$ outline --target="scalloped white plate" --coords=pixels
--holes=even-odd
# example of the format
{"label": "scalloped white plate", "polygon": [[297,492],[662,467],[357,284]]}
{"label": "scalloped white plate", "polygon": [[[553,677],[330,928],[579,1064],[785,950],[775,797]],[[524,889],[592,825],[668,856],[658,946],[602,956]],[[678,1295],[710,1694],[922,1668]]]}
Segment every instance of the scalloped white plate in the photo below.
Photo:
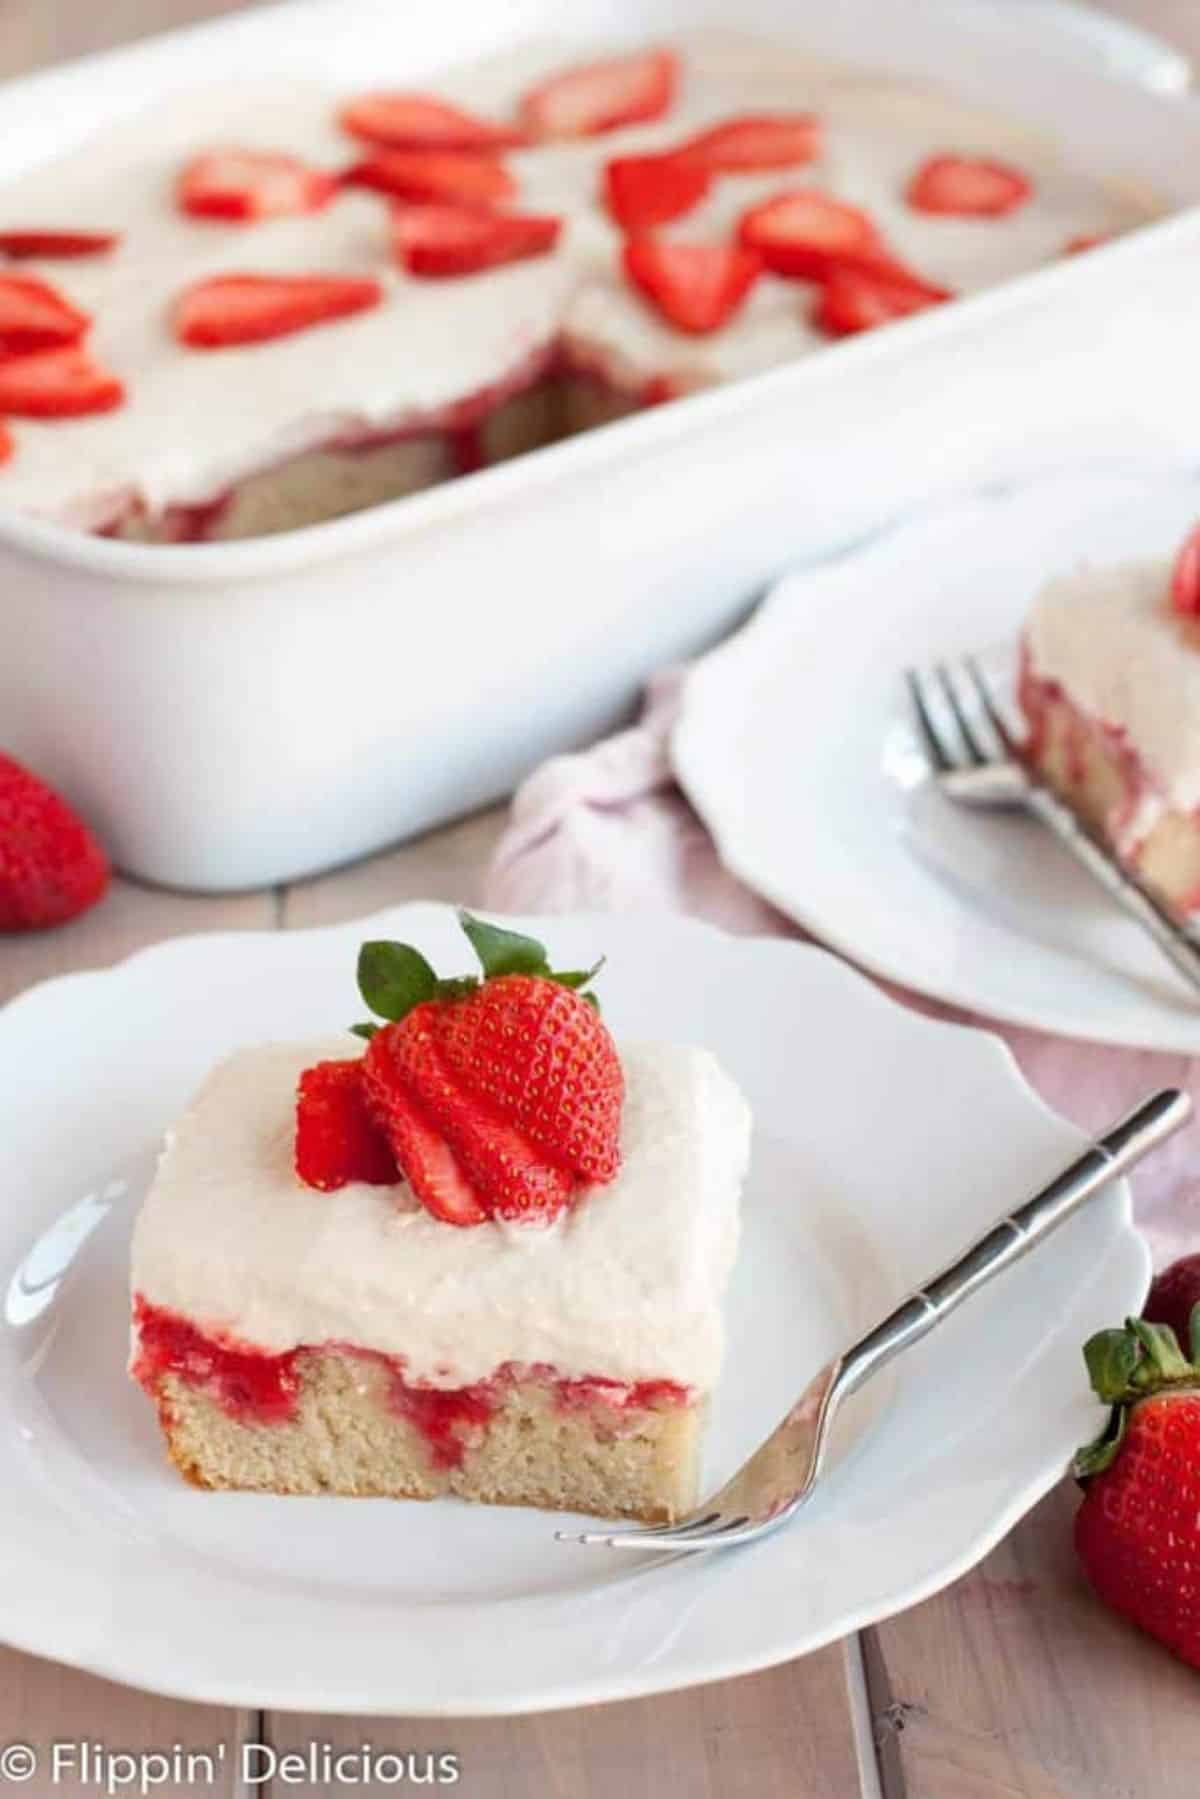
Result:
{"label": "scalloped white plate", "polygon": [[[1052,1242],[966,1308],[900,1367],[884,1410],[799,1523],[746,1552],[663,1565],[555,1544],[547,1514],[461,1505],[203,1494],[183,1485],[165,1463],[151,1407],[125,1376],[129,1228],[161,1134],[215,1058],[242,1042],[321,1032],[354,1014],[353,955],[363,935],[400,935],[450,969],[463,952],[452,912],[423,904],[331,931],[176,939],[108,971],[68,977],[32,990],[0,1013],[0,1292],[0,1637],[21,1648],[188,1699],[333,1712],[452,1716],[527,1711],[647,1694],[754,1670],[804,1652],[928,1595],[974,1563],[1050,1485],[1095,1423],[1078,1348],[1088,1333],[1140,1303],[1148,1271],[1123,1184],[1114,1184]],[[605,916],[544,921],[555,955],[573,965],[607,951],[602,994],[617,1034],[677,1036],[710,1044],[750,1095],[757,1122],[743,1245],[730,1303],[727,1369],[715,1407],[710,1473],[722,1476],[773,1425],[815,1366],[1073,1152],[1081,1136],[1037,1101],[996,1039],[914,1016],[822,951],[785,942],[731,939],[692,921]]]}
{"label": "scalloped white plate", "polygon": [[1081,564],[1170,555],[1200,513],[1200,485],[1194,475],[1073,471],[941,504],[873,537],[840,557],[782,580],[748,628],[696,666],[685,685],[672,751],[677,776],[709,829],[728,868],[797,922],[871,971],[928,995],[1000,1019],[1089,1040],[1200,1054],[1200,1000],[1140,930],[1036,823],[1013,815],[966,813],[935,791],[910,717],[904,669],[969,650],[983,652],[999,675],[1012,670],[1016,640],[1033,598],[1045,579]]}

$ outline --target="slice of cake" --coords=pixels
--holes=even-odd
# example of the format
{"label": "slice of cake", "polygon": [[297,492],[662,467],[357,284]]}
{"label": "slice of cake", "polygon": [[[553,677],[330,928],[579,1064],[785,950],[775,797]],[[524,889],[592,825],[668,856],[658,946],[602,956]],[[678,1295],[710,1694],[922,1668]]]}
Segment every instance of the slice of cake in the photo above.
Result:
{"label": "slice of cake", "polygon": [[359,962],[363,996],[385,1019],[364,1047],[353,1038],[247,1049],[217,1067],[171,1134],[134,1235],[132,1372],[155,1401],[172,1461],[196,1485],[280,1493],[463,1498],[668,1521],[696,1502],[706,1407],[723,1359],[722,1295],[737,1251],[739,1191],[749,1155],[749,1111],[733,1084],[705,1050],[663,1043],[613,1044],[588,988],[594,971],[554,975],[539,944],[465,917],[484,975],[441,983],[419,953],[401,945],[366,945]]}
{"label": "slice of cake", "polygon": [[1019,698],[1029,728],[1028,755],[1042,776],[1112,848],[1124,864],[1182,915],[1200,911],[1200,532],[1189,538],[1176,560],[1083,570],[1050,582],[1035,602],[1023,640]]}

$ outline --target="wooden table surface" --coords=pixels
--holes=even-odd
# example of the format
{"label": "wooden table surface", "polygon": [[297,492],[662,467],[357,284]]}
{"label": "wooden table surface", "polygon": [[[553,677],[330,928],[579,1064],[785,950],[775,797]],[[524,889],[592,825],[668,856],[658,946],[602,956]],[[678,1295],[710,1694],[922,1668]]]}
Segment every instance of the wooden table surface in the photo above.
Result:
{"label": "wooden table surface", "polygon": [[[926,1604],[818,1654],[763,1674],[666,1698],[528,1719],[449,1724],[229,1712],[165,1701],[0,1648],[0,1744],[86,1737],[129,1750],[262,1739],[283,1750],[316,1742],[457,1750],[462,1760],[461,1792],[473,1799],[834,1799],[1134,1799],[1194,1799],[1200,1788],[1200,1693],[1195,1676],[1105,1613],[1082,1586],[1069,1547],[1073,1489],[1064,1483],[974,1572]],[[62,932],[0,942],[0,1002],[42,977],[109,962],[169,934],[227,928],[277,930],[344,920],[407,897],[437,897],[471,903],[502,817],[493,812],[334,875],[282,890],[224,899],[172,896],[120,881],[104,907]],[[242,0],[0,0],[0,76],[180,23],[236,9]],[[1109,9],[1156,29],[1200,60],[1200,0],[1122,0]],[[29,1795],[83,1789],[39,1775],[23,1788]],[[276,1783],[271,1792],[314,1796],[340,1789]],[[221,1794],[241,1793],[232,1769]],[[188,1621],[164,1619],[164,1638]],[[196,1792],[168,1784],[158,1793]]]}

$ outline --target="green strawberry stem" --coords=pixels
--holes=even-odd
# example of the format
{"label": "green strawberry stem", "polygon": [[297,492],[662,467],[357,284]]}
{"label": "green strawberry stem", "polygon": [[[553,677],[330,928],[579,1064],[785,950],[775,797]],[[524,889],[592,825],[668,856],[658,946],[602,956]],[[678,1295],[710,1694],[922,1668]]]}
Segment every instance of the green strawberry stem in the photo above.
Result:
{"label": "green strawberry stem", "polygon": [[[1100,1437],[1077,1452],[1073,1466],[1075,1475],[1081,1482],[1111,1466],[1122,1440],[1130,1407],[1143,1398],[1176,1388],[1185,1390],[1200,1385],[1200,1367],[1186,1358],[1171,1327],[1130,1317],[1122,1328],[1099,1331],[1085,1344],[1083,1354],[1094,1392],[1112,1409]],[[1197,1342],[1198,1305],[1191,1317],[1192,1342]]]}
{"label": "green strawberry stem", "polygon": [[[431,1000],[453,1000],[467,996],[489,980],[511,975],[524,975],[548,980],[578,992],[588,1004],[600,1009],[595,994],[584,991],[603,965],[603,957],[591,969],[555,971],[550,965],[546,948],[537,940],[478,919],[465,910],[458,911],[459,922],[480,963],[483,978],[472,975],[440,979],[426,958],[411,945],[383,940],[364,942],[359,953],[357,971],[359,991],[370,1010],[385,1021],[398,1022],[418,1005]],[[369,1039],[379,1027],[373,1023],[361,1023],[350,1027],[355,1035]]]}

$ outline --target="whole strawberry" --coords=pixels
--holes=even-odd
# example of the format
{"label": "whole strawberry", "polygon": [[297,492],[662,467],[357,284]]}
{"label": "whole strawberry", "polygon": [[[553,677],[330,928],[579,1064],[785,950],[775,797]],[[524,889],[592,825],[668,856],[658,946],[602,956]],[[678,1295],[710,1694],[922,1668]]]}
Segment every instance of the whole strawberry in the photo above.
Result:
{"label": "whole strawberry", "polygon": [[[556,1217],[586,1186],[608,1183],[620,1167],[619,1134],[624,1085],[620,1059],[588,987],[598,969],[555,972],[541,943],[461,913],[460,919],[483,973],[441,981],[425,958],[409,945],[377,941],[364,945],[359,958],[359,987],[370,1009],[388,1022],[354,1027],[369,1043],[359,1067],[365,1106],[403,1175],[426,1209],[445,1222],[465,1227],[493,1220],[546,1223]],[[327,1138],[318,1148],[322,1168],[346,1168],[346,1179],[362,1178],[363,1145],[348,1142],[332,1151]],[[297,1164],[303,1175],[308,1158],[298,1150]],[[301,1104],[300,1130],[308,1129]]]}
{"label": "whole strawberry", "polygon": [[1147,1321],[1169,1326],[1181,1344],[1190,1347],[1194,1356],[1200,1349],[1200,1339],[1193,1326],[1193,1310],[1200,1302],[1200,1254],[1193,1254],[1177,1260],[1154,1278],[1142,1315]]}
{"label": "whole strawberry", "polygon": [[1105,1601],[1189,1663],[1200,1668],[1200,1370],[1184,1356],[1174,1332],[1166,1326],[1130,1318],[1122,1330],[1103,1331],[1089,1341],[1084,1352],[1095,1392],[1114,1408],[1102,1437],[1076,1457],[1076,1470],[1086,1493],[1075,1520],[1075,1546],[1088,1578]]}
{"label": "whole strawberry", "polygon": [[109,885],[111,871],[107,857],[90,830],[57,793],[15,760],[0,753],[0,931],[30,930],[59,924],[86,910],[101,898]]}

